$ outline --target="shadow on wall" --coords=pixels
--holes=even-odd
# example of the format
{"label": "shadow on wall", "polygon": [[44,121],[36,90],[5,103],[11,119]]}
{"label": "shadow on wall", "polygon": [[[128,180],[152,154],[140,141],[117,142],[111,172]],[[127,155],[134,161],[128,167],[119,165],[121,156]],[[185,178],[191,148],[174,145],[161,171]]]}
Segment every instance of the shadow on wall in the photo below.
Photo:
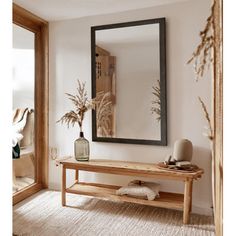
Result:
{"label": "shadow on wall", "polygon": [[193,163],[199,166],[199,167],[204,169],[205,174],[211,173],[211,151],[210,147],[209,149],[197,146],[194,146],[193,149],[193,154],[192,163]]}
{"label": "shadow on wall", "polygon": [[204,204],[206,208],[210,209],[212,206],[212,176],[211,159],[212,161],[211,149],[204,148],[197,146],[195,146],[193,152],[193,156],[192,163],[196,164],[197,165],[204,170],[204,174],[203,174],[201,179],[197,181],[195,181],[193,191],[193,201],[194,205],[199,206],[203,206]]}

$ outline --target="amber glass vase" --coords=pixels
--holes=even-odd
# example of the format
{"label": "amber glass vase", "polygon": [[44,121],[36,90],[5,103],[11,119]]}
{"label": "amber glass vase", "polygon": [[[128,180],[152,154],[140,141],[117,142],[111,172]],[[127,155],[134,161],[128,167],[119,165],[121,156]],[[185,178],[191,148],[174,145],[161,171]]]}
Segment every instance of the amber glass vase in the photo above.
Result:
{"label": "amber glass vase", "polygon": [[84,136],[83,132],[80,132],[80,136],[76,141],[75,139],[74,145],[74,149],[75,159],[78,161],[88,161],[89,159],[89,154],[90,150],[89,149],[89,142],[88,140],[84,138]]}

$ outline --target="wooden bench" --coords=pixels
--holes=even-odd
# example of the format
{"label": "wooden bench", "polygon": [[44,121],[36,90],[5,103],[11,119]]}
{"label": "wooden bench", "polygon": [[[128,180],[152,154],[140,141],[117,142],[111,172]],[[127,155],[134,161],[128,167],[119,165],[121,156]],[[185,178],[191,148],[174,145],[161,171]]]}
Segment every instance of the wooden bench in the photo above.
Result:
{"label": "wooden bench", "polygon": [[[183,223],[188,225],[192,204],[192,188],[193,180],[200,178],[203,173],[204,173],[202,169],[194,172],[182,172],[171,170],[160,169],[156,164],[120,161],[104,160],[97,159],[81,162],[83,161],[77,161],[73,158],[64,160],[60,160],[59,163],[62,164],[62,187],[61,191],[62,197],[62,206],[66,206],[66,193],[71,193],[91,196],[113,200],[154,206],[173,209],[183,210]],[[126,196],[120,196],[116,195],[115,191],[121,187],[119,186],[101,184],[79,182],[79,170],[92,172],[103,173],[132,176],[153,178],[156,179],[163,179],[179,181],[183,181],[185,184],[184,194],[174,193],[160,192],[160,198],[156,198],[155,200],[151,201],[144,199],[137,198]],[[70,188],[66,188],[66,169],[71,169],[75,170],[75,182]]]}

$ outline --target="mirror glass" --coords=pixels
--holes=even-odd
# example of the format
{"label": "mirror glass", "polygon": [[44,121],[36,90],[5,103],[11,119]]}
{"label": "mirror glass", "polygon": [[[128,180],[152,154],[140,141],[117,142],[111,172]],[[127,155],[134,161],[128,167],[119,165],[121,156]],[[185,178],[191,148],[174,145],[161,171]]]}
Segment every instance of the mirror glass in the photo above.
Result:
{"label": "mirror glass", "polygon": [[13,168],[13,193],[17,192],[34,183],[35,181],[35,169],[34,146],[34,101],[35,67],[35,34],[32,32],[13,23],[13,99],[13,114],[12,118],[13,126],[12,148]]}
{"label": "mirror glass", "polygon": [[145,144],[166,145],[166,113],[165,76],[165,18],[156,19],[92,27],[91,31],[92,45],[92,90],[93,98],[96,98],[96,109],[93,113],[93,141],[100,141]]}

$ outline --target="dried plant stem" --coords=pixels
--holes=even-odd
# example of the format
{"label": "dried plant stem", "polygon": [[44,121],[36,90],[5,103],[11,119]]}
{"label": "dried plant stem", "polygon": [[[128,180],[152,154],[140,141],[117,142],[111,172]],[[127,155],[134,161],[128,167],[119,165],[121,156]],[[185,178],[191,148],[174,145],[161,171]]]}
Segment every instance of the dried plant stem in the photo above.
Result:
{"label": "dried plant stem", "polygon": [[205,71],[212,63],[213,62],[213,58],[212,53],[214,48],[215,42],[213,31],[214,29],[214,18],[215,0],[211,8],[211,13],[209,17],[207,19],[207,23],[203,31],[200,32],[201,41],[194,52],[193,53],[192,57],[188,60],[187,64],[188,64],[194,61],[194,67],[196,75],[197,82],[199,78],[203,77]]}
{"label": "dried plant stem", "polygon": [[157,80],[157,86],[154,86],[152,87],[154,91],[152,93],[155,97],[155,98],[152,102],[153,106],[151,108],[151,112],[152,114],[156,114],[157,117],[156,120],[159,121],[161,120],[161,97],[160,84],[160,80]]}
{"label": "dried plant stem", "polygon": [[100,91],[102,92],[98,92],[96,98],[95,97],[96,110],[97,130],[98,134],[104,137],[108,137],[113,136],[111,126],[112,128],[112,122],[111,118],[113,113],[112,110],[113,105],[112,102],[111,98],[111,94],[112,93],[108,92]]}
{"label": "dried plant stem", "polygon": [[[202,32],[200,32],[201,41],[198,47],[197,47],[189,61],[187,63],[195,62],[195,66],[196,80],[203,77],[206,68],[213,64],[214,73],[213,80],[214,85],[213,88],[215,88],[216,81],[221,82],[219,78],[222,78],[222,64],[220,60],[222,51],[222,14],[221,10],[223,1],[218,0],[214,0],[211,10],[211,13],[207,20],[207,24]],[[215,219],[216,230],[221,236],[222,230],[222,225],[218,222],[222,223],[222,203],[219,199],[220,196],[222,196],[222,181],[219,185],[216,189],[216,169],[219,168],[220,172],[219,182],[223,179],[222,166],[222,157],[219,152],[219,156],[215,153],[216,146],[216,142],[220,143],[223,139],[215,137],[220,133],[215,131],[216,120],[222,120],[220,119],[213,119],[214,124],[213,128],[212,126],[211,120],[207,110],[206,106],[200,97],[198,97],[199,101],[200,101],[203,112],[208,124],[208,129],[209,133],[207,135],[211,142],[212,160],[212,184],[213,188],[212,190],[213,208]],[[216,214],[217,212],[221,214],[221,218]],[[217,149],[222,151],[220,147]],[[214,104],[218,102],[215,101],[214,99]],[[221,109],[217,108],[218,112]],[[222,124],[220,121],[220,128]],[[216,93],[214,89],[214,94]],[[214,110],[215,113],[215,107]]]}
{"label": "dried plant stem", "polygon": [[207,108],[205,104],[199,96],[198,98],[200,103],[206,120],[207,121],[209,130],[209,134],[206,136],[212,141],[214,136],[212,127],[211,122],[211,120],[209,114],[207,110]]}

